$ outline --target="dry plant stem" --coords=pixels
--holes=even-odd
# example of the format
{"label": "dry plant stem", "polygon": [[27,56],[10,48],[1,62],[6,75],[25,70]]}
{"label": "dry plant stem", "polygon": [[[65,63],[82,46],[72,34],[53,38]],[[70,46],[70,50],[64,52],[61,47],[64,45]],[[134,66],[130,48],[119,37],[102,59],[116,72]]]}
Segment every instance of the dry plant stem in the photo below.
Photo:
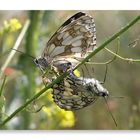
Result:
{"label": "dry plant stem", "polygon": [[[52,87],[52,86],[60,81],[68,75],[69,74],[65,72],[65,73],[60,76],[55,80],[53,81],[49,84],[43,89],[30,99],[22,105],[17,109],[7,118],[1,123],[0,127],[2,127],[8,122],[16,115],[20,112],[25,109],[25,107],[29,105],[31,102],[35,100],[39,97],[44,93],[45,93],[45,91]],[[86,62],[97,53],[101,50],[107,45],[114,40],[119,36],[126,31],[137,22],[140,20],[140,15],[139,15],[127,25],[111,37],[101,45],[93,52],[91,53],[82,61],[74,68],[74,70],[78,68],[80,66]]]}
{"label": "dry plant stem", "polygon": [[[28,19],[25,23],[25,24],[23,28],[16,41],[13,47],[13,49],[16,49],[17,50],[20,45],[21,42],[29,26],[30,22]],[[14,56],[16,52],[15,50],[12,50],[5,62],[1,68],[0,77],[1,78],[6,68]]]}

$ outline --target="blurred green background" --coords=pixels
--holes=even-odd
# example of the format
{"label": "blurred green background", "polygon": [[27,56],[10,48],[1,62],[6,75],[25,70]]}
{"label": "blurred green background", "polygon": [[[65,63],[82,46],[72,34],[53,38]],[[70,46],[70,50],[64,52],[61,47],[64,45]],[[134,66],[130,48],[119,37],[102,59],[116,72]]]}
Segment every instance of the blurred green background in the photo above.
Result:
{"label": "blurred green background", "polygon": [[[7,123],[3,129],[13,129],[19,130],[23,129],[36,130],[63,130],[67,129],[74,130],[95,130],[108,129],[113,130],[120,129],[118,130],[131,129],[140,129],[140,63],[129,63],[117,58],[114,62],[109,65],[106,81],[104,85],[108,90],[112,96],[124,96],[124,99],[114,98],[108,100],[109,107],[117,122],[118,126],[117,129],[107,109],[104,99],[100,99],[94,104],[83,109],[74,112],[61,110],[53,102],[51,96],[50,91],[46,92],[46,93]],[[18,49],[35,57],[40,56],[46,44],[46,43],[53,34],[67,18],[80,11],[0,11],[0,66],[2,67],[6,60],[21,30],[27,19],[30,19],[30,25]],[[16,109],[36,93],[42,89],[43,87],[40,70],[34,65],[33,60],[26,55],[18,53],[17,52],[6,69],[4,74],[8,75],[6,79],[6,83],[3,90],[2,95],[0,98],[0,122],[1,122]],[[138,15],[140,11],[84,11],[92,15],[95,21],[97,34],[97,46],[101,45],[106,40]],[[119,46],[119,55],[128,58],[140,59],[140,22],[138,22],[122,35],[119,38],[120,45]],[[93,58],[94,62],[104,62],[111,59],[113,55],[103,49]],[[102,81],[104,77],[105,69],[105,65],[94,65],[94,71],[93,76],[99,80]],[[114,51],[116,50],[118,44],[118,40],[116,40],[106,47]],[[45,105],[40,111],[39,108],[45,104]],[[0,81],[2,86],[3,77]],[[129,45],[134,43],[136,41],[135,45]]]}

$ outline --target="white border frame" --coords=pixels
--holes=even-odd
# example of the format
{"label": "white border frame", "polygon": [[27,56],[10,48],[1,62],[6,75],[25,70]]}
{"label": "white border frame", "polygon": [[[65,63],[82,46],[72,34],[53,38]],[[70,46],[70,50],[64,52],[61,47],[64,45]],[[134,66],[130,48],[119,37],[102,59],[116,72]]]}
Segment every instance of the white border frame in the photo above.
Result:
{"label": "white border frame", "polygon": [[0,9],[3,10],[119,10],[139,10],[140,8],[140,1],[138,0],[47,0],[26,0],[2,0],[4,1],[0,2]]}
{"label": "white border frame", "polygon": [[[0,2],[0,10],[140,10],[140,1],[138,0],[48,0],[50,1],[44,0],[27,0],[29,1],[23,0],[4,0]],[[99,139],[106,140],[104,139],[111,140],[115,140],[127,138],[127,140],[131,140],[133,139],[140,138],[140,132],[138,131],[0,131],[0,137],[1,139],[12,140],[23,140],[27,139],[32,140],[46,140],[47,138],[50,140],[55,140],[53,139],[62,140],[74,140],[79,138],[81,140],[85,140],[90,138],[95,139]]]}
{"label": "white border frame", "polygon": [[90,139],[88,138],[92,139],[97,140],[95,139],[104,140],[117,140],[121,138],[123,140],[126,138],[128,139],[126,140],[137,140],[137,138],[140,138],[140,134],[139,131],[109,131],[104,130],[100,131],[68,131],[64,130],[66,131],[4,131],[6,132],[2,131],[0,134],[0,138],[2,139],[11,140],[30,140],[60,140],[74,140],[78,139],[83,140]]}

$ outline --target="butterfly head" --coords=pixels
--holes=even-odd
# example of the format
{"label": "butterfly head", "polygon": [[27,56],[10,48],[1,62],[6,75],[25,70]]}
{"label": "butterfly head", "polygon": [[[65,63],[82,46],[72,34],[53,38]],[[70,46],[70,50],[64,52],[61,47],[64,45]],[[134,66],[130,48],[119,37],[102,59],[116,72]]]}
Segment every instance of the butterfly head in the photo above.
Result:
{"label": "butterfly head", "polygon": [[68,70],[72,67],[72,63],[66,60],[59,60],[53,63],[53,64],[61,74],[62,71],[62,73]]}
{"label": "butterfly head", "polygon": [[109,92],[104,88],[104,90],[99,92],[98,91],[98,96],[106,97],[109,96]]}
{"label": "butterfly head", "polygon": [[109,93],[107,89],[105,89],[99,81],[93,78],[91,79],[87,79],[89,80],[88,89],[94,93],[98,96],[106,97],[109,96]]}
{"label": "butterfly head", "polygon": [[44,58],[39,58],[37,59],[38,58],[34,59],[34,63],[35,63],[37,67],[42,68],[40,69],[45,70],[47,68],[48,68],[49,65],[47,60]]}
{"label": "butterfly head", "polygon": [[96,80],[94,84],[94,88],[96,92],[97,95],[100,96],[105,97],[109,95],[109,93],[107,89],[103,87],[101,83],[97,80]]}

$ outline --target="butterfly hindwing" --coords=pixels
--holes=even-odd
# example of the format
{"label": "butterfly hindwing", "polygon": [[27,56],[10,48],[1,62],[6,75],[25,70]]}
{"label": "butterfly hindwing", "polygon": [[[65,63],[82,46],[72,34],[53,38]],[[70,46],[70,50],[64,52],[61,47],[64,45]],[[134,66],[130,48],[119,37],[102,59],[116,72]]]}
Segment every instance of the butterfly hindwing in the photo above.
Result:
{"label": "butterfly hindwing", "polygon": [[77,110],[83,108],[92,104],[97,100],[98,96],[93,92],[89,90],[88,89],[88,85],[83,83],[83,80],[76,80],[72,78],[68,77],[67,77],[59,83],[54,85],[53,88],[53,98],[55,103],[61,108],[67,110]]}

